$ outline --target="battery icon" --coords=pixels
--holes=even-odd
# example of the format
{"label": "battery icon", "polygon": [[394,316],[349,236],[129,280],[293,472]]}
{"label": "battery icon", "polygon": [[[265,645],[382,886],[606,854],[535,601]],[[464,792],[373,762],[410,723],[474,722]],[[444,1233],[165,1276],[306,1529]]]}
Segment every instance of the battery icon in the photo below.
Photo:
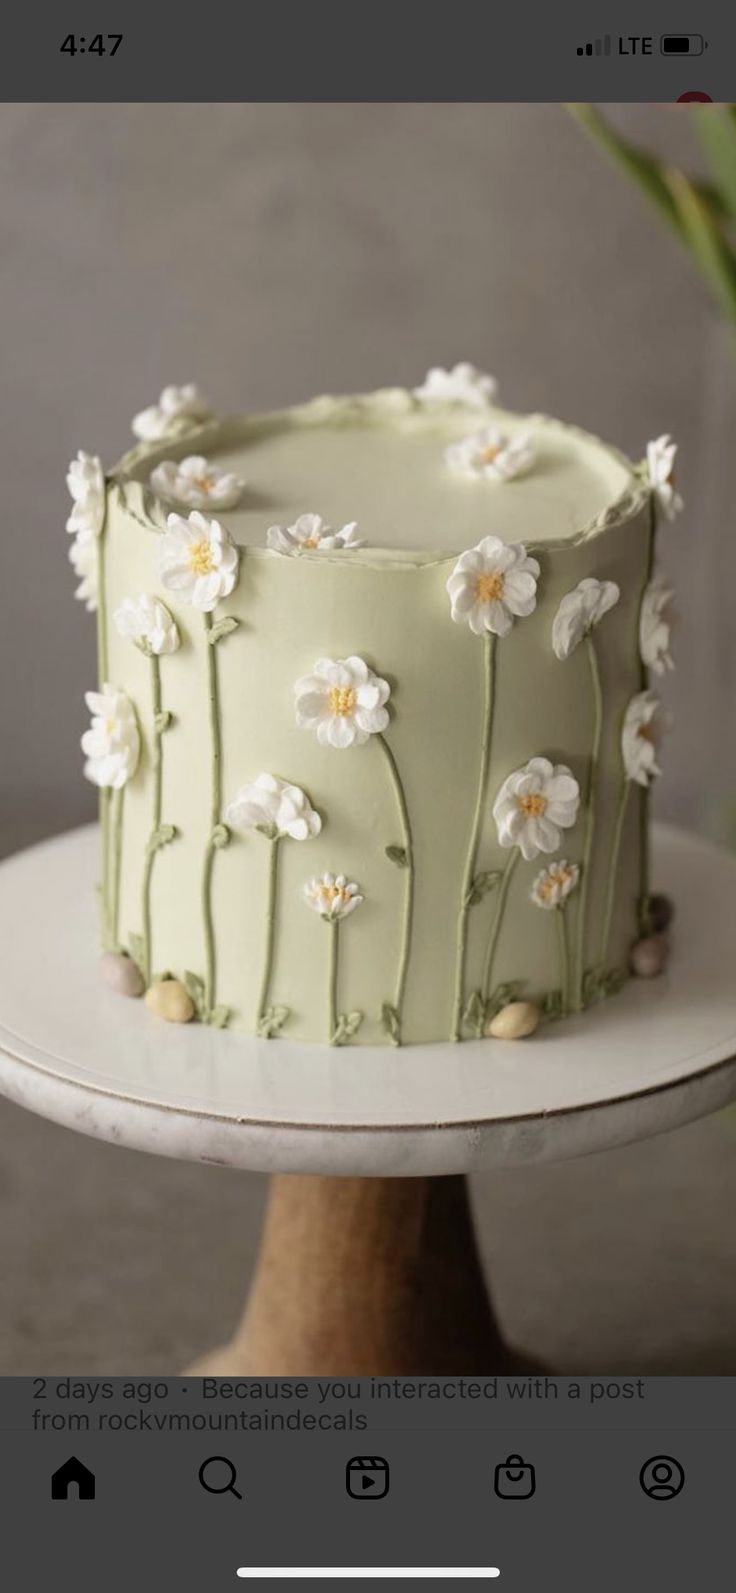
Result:
{"label": "battery icon", "polygon": [[695,33],[683,33],[679,34],[665,34],[660,37],[660,52],[667,56],[685,56],[692,57],[701,55],[706,47],[705,41],[702,35]]}

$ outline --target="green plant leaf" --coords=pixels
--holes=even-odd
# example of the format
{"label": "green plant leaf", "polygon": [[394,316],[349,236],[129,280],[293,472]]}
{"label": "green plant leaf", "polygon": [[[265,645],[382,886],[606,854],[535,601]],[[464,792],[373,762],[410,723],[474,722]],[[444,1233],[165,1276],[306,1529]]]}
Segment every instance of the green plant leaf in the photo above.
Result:
{"label": "green plant leaf", "polygon": [[736,322],[736,257],[717,219],[712,213],[694,185],[685,174],[673,168],[667,170],[668,184],[677,208],[683,235],[700,270],[729,319]]}
{"label": "green plant leaf", "polygon": [[561,989],[548,991],[541,1002],[541,1009],[544,1016],[549,1020],[553,1020],[561,1017],[564,1009],[564,1004]]}
{"label": "green plant leaf", "polygon": [[406,868],[408,865],[408,857],[406,848],[402,846],[392,844],[385,847],[385,854],[390,861],[400,868]]}
{"label": "green plant leaf", "polygon": [[[716,193],[722,201],[724,209],[732,218],[736,218],[736,112],[733,106],[708,105],[692,108],[696,130],[713,175]],[[706,192],[701,185],[701,197],[706,198]]]}
{"label": "green plant leaf", "polygon": [[478,874],[473,881],[465,901],[466,906],[476,905],[491,891],[495,888],[499,881],[501,875],[496,871],[485,871]]}
{"label": "green plant leaf", "polygon": [[163,710],[154,716],[154,729],[157,734],[161,734],[169,728],[173,721],[173,714],[167,710]]}
{"label": "green plant leaf", "polygon": [[220,824],[215,827],[211,833],[210,839],[212,846],[218,849],[223,849],[229,844],[231,837],[231,830],[224,824]]}
{"label": "green plant leaf", "polygon": [[208,641],[211,645],[215,645],[226,636],[230,634],[241,625],[239,620],[233,616],[226,616],[214,623],[207,633]]}
{"label": "green plant leaf", "polygon": [[568,110],[586,132],[626,173],[631,179],[635,181],[676,232],[681,235],[681,226],[676,205],[666,178],[664,164],[655,157],[642,150],[619,135],[602,114],[591,104],[568,103]]}
{"label": "green plant leaf", "polygon": [[383,1032],[388,1036],[392,1044],[398,1046],[401,1042],[401,1029],[398,1011],[391,1003],[386,1002],[382,1004],[381,1015],[381,1024]]}
{"label": "green plant leaf", "polygon": [[285,1006],[275,1006],[271,1005],[263,1013],[259,1022],[257,1032],[260,1037],[269,1039],[279,1035],[290,1015],[290,1009]]}
{"label": "green plant leaf", "polygon": [[213,1008],[209,1019],[210,1025],[216,1028],[222,1029],[228,1026],[232,1015],[231,1009],[224,1005],[218,1005]]}

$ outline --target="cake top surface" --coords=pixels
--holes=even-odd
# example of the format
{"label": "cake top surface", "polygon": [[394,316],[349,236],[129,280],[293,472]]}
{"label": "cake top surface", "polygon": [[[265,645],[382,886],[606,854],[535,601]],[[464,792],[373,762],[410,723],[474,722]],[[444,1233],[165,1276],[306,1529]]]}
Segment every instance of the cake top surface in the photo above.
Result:
{"label": "cake top surface", "polygon": [[619,513],[626,519],[642,483],[634,465],[620,453],[580,430],[540,415],[523,417],[490,405],[481,407],[456,402],[422,403],[401,388],[356,397],[322,398],[283,411],[199,424],[133,451],[117,467],[146,486],[154,468],[163,461],[203,455],[221,470],[236,472],[247,484],[237,506],[221,510],[211,507],[240,546],[265,547],[267,529],[274,525],[289,527],[303,514],[316,513],[335,531],[354,521],[363,546],[354,555],[362,559],[378,549],[385,556],[451,557],[490,534],[529,545],[580,539]]}

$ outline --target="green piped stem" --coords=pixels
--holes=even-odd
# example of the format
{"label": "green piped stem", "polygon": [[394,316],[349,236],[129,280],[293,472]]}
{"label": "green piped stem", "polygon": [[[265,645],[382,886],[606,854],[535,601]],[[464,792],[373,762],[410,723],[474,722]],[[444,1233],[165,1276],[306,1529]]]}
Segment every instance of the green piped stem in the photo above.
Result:
{"label": "green piped stem", "polygon": [[259,996],[256,1033],[265,1015],[269,1002],[274,960],[278,879],[279,850],[282,837],[278,835],[269,840],[269,852],[267,894],[265,952],[261,987]]}
{"label": "green piped stem", "polygon": [[404,847],[406,855],[404,900],[401,927],[400,951],[395,994],[395,1008],[398,1020],[400,1037],[407,976],[410,956],[413,924],[415,875],[413,851],[413,839],[406,797],[396,761],[390,746],[381,733],[379,738],[387,763],[400,817]]}
{"label": "green piped stem", "polygon": [[587,913],[595,822],[595,804],[597,793],[600,752],[603,722],[603,699],[599,665],[595,643],[592,634],[588,632],[585,641],[590,673],[594,708],[594,728],[585,801],[585,834],[580,883],[577,918],[577,933],[575,967],[574,1009],[582,1012],[584,1004],[583,991],[585,967],[585,948],[588,917]]}
{"label": "green piped stem", "polygon": [[[101,831],[102,858],[101,909],[103,933],[103,942],[106,950],[113,949],[112,907],[111,830],[111,809],[112,793],[109,788],[99,788],[99,815]],[[108,680],[109,660],[106,592],[105,523],[97,539],[97,634],[98,684],[101,691]]]}
{"label": "green piped stem", "polygon": [[486,633],[483,640],[484,719],[477,792],[462,886],[461,901],[458,919],[456,950],[456,975],[451,1039],[456,1042],[462,1038],[462,1030],[467,950],[467,933],[471,891],[476,871],[477,859],[485,812],[492,734],[495,691],[495,669],[497,636]]}
{"label": "green piped stem", "polygon": [[560,906],[554,909],[557,926],[558,951],[560,974],[561,1009],[563,1017],[567,1015],[570,1009],[570,963],[566,907]]}
{"label": "green piped stem", "polygon": [[518,848],[514,847],[511,852],[501,878],[496,895],[496,904],[484,962],[482,986],[484,1002],[490,998],[494,959],[506,904],[509,887],[519,856]]}
{"label": "green piped stem", "polygon": [[327,920],[329,935],[328,981],[328,1040],[331,1045],[336,1045],[336,1039],[338,1019],[337,1008],[337,987],[339,960],[339,917]]}
{"label": "green piped stem", "polygon": [[112,792],[111,813],[111,820],[110,824],[112,839],[111,845],[112,899],[111,920],[110,924],[112,949],[119,950],[119,927],[123,838],[124,787]]}
{"label": "green piped stem", "polygon": [[151,839],[146,851],[143,886],[144,978],[147,986],[151,983],[152,965],[151,882],[156,853],[154,838],[161,823],[162,813],[162,731],[156,727],[162,710],[160,657],[152,653],[150,658],[151,670],[152,718],[153,727],[152,738],[152,768],[154,784],[153,811]]}
{"label": "green piped stem", "polygon": [[222,765],[221,718],[219,692],[219,677],[216,645],[211,643],[209,635],[213,622],[211,612],[203,615],[207,661],[209,710],[212,756],[211,829],[205,851],[202,886],[202,899],[205,945],[205,1009],[210,1014],[216,1003],[216,950],[212,906],[212,880],[215,850],[214,833],[221,821],[222,793]]}
{"label": "green piped stem", "polygon": [[601,969],[605,969],[607,958],[615,901],[615,891],[623,828],[627,810],[630,785],[629,779],[624,779],[616,819],[612,843],[601,944],[600,965]]}
{"label": "green piped stem", "polygon": [[[639,814],[639,916],[650,891],[650,845],[649,836],[650,814],[650,786],[639,788],[637,795]],[[645,595],[654,574],[656,526],[656,500],[653,492],[650,499],[649,532],[645,581],[642,590],[639,608],[640,617]],[[649,672],[642,658],[641,663],[641,691],[647,690],[650,682]]]}

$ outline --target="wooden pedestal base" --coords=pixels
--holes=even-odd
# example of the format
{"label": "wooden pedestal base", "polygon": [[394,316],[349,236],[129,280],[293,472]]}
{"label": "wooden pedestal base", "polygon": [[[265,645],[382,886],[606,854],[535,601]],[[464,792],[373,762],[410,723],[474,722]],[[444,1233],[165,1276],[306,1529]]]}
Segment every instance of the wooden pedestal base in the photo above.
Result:
{"label": "wooden pedestal base", "polygon": [[273,1176],[259,1260],[243,1321],[232,1342],[190,1368],[192,1374],[217,1376],[482,1375],[522,1368],[502,1341],[483,1280],[472,1224],[465,1177],[350,1178],[282,1175]]}

